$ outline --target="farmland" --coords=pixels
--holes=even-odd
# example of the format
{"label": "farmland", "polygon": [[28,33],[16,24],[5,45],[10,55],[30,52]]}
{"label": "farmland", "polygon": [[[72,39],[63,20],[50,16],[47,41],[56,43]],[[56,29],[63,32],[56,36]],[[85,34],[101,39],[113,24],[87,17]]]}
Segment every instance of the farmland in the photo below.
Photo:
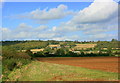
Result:
{"label": "farmland", "polygon": [[118,59],[120,58],[116,57],[73,57],[75,58],[71,57],[66,57],[62,58],[64,57],[60,58],[61,57],[57,58],[35,58],[38,60],[42,62],[54,63],[59,64],[69,65],[74,66],[87,68],[92,69],[100,70],[108,72],[118,72]]}
{"label": "farmland", "polygon": [[106,41],[92,42],[90,41],[86,42],[66,41],[39,41],[35,40],[37,41],[5,41],[3,42],[2,51],[2,65],[3,63],[2,70],[3,72],[1,76],[2,76],[3,81],[9,80],[10,81],[114,81],[118,80],[118,63],[119,53],[120,53],[118,45],[118,41]]}

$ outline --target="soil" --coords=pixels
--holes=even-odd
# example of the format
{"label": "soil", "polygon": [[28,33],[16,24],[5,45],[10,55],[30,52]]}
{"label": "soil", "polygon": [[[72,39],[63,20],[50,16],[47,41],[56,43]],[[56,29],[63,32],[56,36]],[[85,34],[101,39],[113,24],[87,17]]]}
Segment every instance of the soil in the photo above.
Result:
{"label": "soil", "polygon": [[100,70],[110,72],[114,72],[118,73],[118,66],[119,62],[118,64],[118,58],[120,61],[120,56],[119,58],[117,57],[55,57],[51,58],[35,58],[38,60],[42,62],[46,62],[60,64],[69,65],[74,66],[87,68],[92,69]]}

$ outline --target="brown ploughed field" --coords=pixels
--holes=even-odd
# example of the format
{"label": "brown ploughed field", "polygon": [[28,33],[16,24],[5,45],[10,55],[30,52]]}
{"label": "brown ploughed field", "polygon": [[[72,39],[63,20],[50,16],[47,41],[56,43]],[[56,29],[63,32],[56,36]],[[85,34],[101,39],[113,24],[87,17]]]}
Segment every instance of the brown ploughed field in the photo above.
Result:
{"label": "brown ploughed field", "polygon": [[120,58],[116,57],[52,57],[50,58],[35,58],[38,60],[42,62],[46,62],[51,63],[61,64],[75,66],[87,68],[92,69],[100,70],[110,72],[118,72],[118,59],[120,59]]}

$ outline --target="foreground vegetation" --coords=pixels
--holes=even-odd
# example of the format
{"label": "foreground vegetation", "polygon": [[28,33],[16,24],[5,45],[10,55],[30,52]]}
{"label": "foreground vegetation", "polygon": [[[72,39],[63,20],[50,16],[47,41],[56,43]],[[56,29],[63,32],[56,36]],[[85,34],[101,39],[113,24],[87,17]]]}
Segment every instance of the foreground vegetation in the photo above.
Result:
{"label": "foreground vegetation", "polygon": [[2,48],[2,80],[8,80],[8,75],[15,69],[21,68],[23,65],[26,65],[30,63],[32,59],[27,53],[20,53],[18,52],[14,49],[8,46],[6,48],[6,46]]}
{"label": "foreground vegetation", "polygon": [[105,72],[97,70],[88,69],[84,68],[71,66],[65,65],[57,64],[42,62],[35,61],[30,64],[25,66],[20,69],[15,70],[10,74],[9,75],[9,80],[14,81],[83,81],[81,80],[86,81],[84,80],[88,81],[92,80],[93,81],[97,80],[100,81],[100,80],[105,81],[103,80],[109,81],[113,81],[118,80],[118,75],[117,73]]}

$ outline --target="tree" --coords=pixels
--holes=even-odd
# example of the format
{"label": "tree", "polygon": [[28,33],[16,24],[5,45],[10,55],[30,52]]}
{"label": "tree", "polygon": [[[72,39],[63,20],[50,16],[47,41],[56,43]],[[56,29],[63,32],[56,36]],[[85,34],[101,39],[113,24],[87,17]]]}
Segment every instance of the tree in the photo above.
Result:
{"label": "tree", "polygon": [[35,57],[45,57],[44,53],[40,51],[40,52],[35,53],[34,56]]}
{"label": "tree", "polygon": [[77,53],[75,53],[71,51],[69,51],[69,53],[68,51],[66,55],[70,57],[78,57]]}
{"label": "tree", "polygon": [[60,48],[62,49],[58,49],[55,54],[57,55],[64,56],[65,54],[65,53],[64,49]]}
{"label": "tree", "polygon": [[118,40],[116,39],[112,39],[111,42],[116,42]]}
{"label": "tree", "polygon": [[48,47],[44,49],[44,52],[47,52],[49,54],[53,52],[53,50],[49,47]]}
{"label": "tree", "polygon": [[82,50],[81,52],[81,56],[85,56],[85,54]]}
{"label": "tree", "polygon": [[112,51],[110,50],[112,50],[110,46],[107,51],[107,52],[111,57],[112,55]]}

